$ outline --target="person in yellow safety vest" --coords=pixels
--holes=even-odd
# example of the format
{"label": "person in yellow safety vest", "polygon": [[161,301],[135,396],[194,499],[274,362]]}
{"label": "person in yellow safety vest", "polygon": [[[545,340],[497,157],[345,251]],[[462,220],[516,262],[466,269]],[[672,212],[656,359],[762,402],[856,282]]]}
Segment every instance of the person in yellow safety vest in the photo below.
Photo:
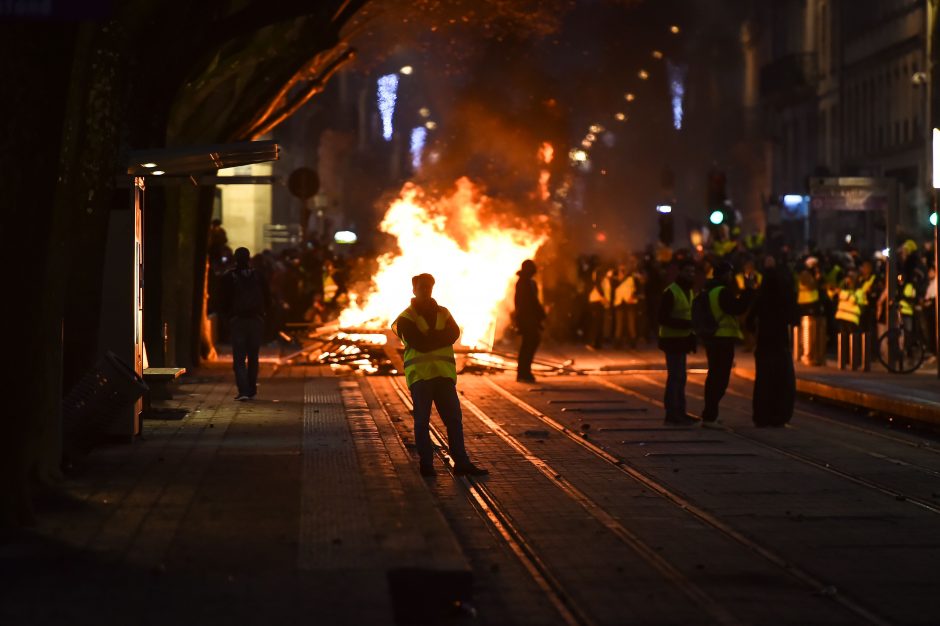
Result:
{"label": "person in yellow safety vest", "polygon": [[453,345],[459,338],[460,330],[450,312],[431,297],[435,280],[432,275],[426,273],[412,277],[414,297],[409,307],[399,315],[392,325],[392,329],[404,345],[404,364],[406,380],[412,397],[415,442],[419,457],[420,474],[434,477],[433,454],[429,428],[432,403],[436,406],[447,431],[449,453],[455,462],[454,472],[458,475],[486,475],[489,471],[472,464],[465,449],[460,402],[456,390],[457,371]]}
{"label": "person in yellow safety vest", "polygon": [[692,328],[692,318],[691,314],[693,295],[692,288],[695,278],[695,264],[687,258],[680,263],[675,281],[668,286],[662,294],[658,313],[659,331],[658,347],[665,353],[667,376],[664,396],[665,420],[666,425],[688,425],[698,422],[686,414],[685,388],[687,376],[687,354],[696,350],[696,340]]}
{"label": "person in yellow safety vest", "polygon": [[812,316],[821,314],[821,308],[819,286],[819,282],[816,273],[818,269],[818,258],[810,256],[804,262],[804,269],[798,274],[798,281],[797,304],[801,315],[808,315]]}
{"label": "person in yellow safety vest", "polygon": [[899,291],[899,307],[904,330],[908,332],[913,332],[915,327],[915,308],[917,304],[917,291],[910,279],[904,279]]}
{"label": "person in yellow safety vest", "polygon": [[592,273],[592,287],[589,293],[590,325],[589,338],[589,345],[596,349],[601,349],[606,333],[608,315],[612,306],[613,288],[612,282],[613,276],[613,270],[600,267]]}
{"label": "person in yellow safety vest", "polygon": [[631,270],[625,265],[621,265],[618,270],[618,284],[614,291],[613,303],[615,320],[615,329],[614,333],[615,347],[621,348],[625,345],[631,349],[636,349],[638,336],[637,331],[638,308],[639,302],[637,281]]}
{"label": "person in yellow safety vest", "polygon": [[838,293],[838,304],[835,316],[840,332],[854,334],[858,331],[862,313],[862,302],[865,298],[864,290],[857,288],[857,274],[851,270],[844,279],[842,286]]}
{"label": "person in yellow safety vest", "polygon": [[711,311],[717,325],[714,335],[703,339],[706,350],[708,369],[705,384],[705,404],[702,414],[702,426],[720,425],[718,413],[720,401],[727,389],[734,360],[734,345],[744,338],[737,318],[748,310],[754,291],[752,281],[742,293],[735,289],[733,266],[725,260],[717,264],[714,271],[714,278],[706,284],[705,289],[707,293]]}
{"label": "person in yellow safety vest", "polygon": [[323,302],[328,305],[333,303],[336,298],[338,290],[338,285],[333,276],[333,265],[328,261],[324,263],[323,272]]}
{"label": "person in yellow safety vest", "polygon": [[[743,269],[735,275],[735,280],[738,290],[742,292],[746,290],[750,284],[753,289],[759,289],[763,279],[762,274],[756,270],[756,266],[753,258],[747,258],[744,262]],[[744,329],[744,350],[751,353],[754,349],[756,341],[755,335],[751,330]],[[738,321],[743,322],[743,319]]]}

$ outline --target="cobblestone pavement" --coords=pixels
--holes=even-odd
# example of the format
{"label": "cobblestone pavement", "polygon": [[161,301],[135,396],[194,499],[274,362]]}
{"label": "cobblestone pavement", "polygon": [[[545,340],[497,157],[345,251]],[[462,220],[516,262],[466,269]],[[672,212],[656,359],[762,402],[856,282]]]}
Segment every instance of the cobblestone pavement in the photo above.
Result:
{"label": "cobblestone pavement", "polygon": [[[258,400],[238,403],[225,363],[186,376],[161,412],[144,422],[143,436],[133,444],[98,447],[65,483],[67,495],[46,501],[41,524],[0,544],[0,624],[264,624],[309,621],[320,624],[438,623],[443,624],[939,624],[940,446],[920,434],[888,429],[840,409],[800,404],[791,429],[754,429],[750,424],[749,384],[736,379],[721,406],[726,430],[664,427],[660,413],[664,375],[649,363],[629,374],[543,377],[534,385],[516,383],[510,375],[460,377],[467,449],[492,475],[482,479],[456,479],[442,468],[431,480],[418,476],[407,396],[400,379],[352,376],[309,365],[264,372]],[[688,386],[690,411],[700,410],[703,375],[692,374]]]}

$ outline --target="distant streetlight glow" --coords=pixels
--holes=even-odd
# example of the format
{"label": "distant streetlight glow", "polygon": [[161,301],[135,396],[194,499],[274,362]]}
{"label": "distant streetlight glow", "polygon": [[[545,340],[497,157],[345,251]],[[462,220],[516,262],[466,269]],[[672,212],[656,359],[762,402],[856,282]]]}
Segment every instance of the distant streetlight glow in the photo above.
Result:
{"label": "distant streetlight glow", "polygon": [[425,123],[425,127],[429,130],[433,130],[437,128],[437,123],[431,120],[430,120]]}
{"label": "distant streetlight glow", "polygon": [[420,116],[424,118],[428,118],[430,116],[430,112],[429,108],[425,107],[421,107],[418,112]]}
{"label": "distant streetlight glow", "polygon": [[940,129],[933,128],[932,135],[932,183],[934,189],[940,189]]}
{"label": "distant streetlight glow", "polygon": [[680,30],[679,26],[675,25],[671,25],[669,29],[672,34],[679,34]]}
{"label": "distant streetlight glow", "polygon": [[151,173],[156,176],[160,176],[165,174],[165,171],[161,170],[153,170]]}
{"label": "distant streetlight glow", "polygon": [[654,59],[661,60],[664,56],[662,52],[658,50],[653,50],[651,54]]}
{"label": "distant streetlight glow", "polygon": [[393,133],[393,118],[397,97],[397,92],[399,80],[397,74],[388,74],[379,78],[377,82],[377,103],[381,115],[383,130],[383,138],[387,141],[391,140]]}
{"label": "distant streetlight glow", "polygon": [[340,244],[353,244],[357,242],[358,238],[354,232],[350,231],[339,231],[335,233],[334,238],[335,243]]}
{"label": "distant streetlight glow", "polygon": [[598,124],[594,124],[589,127],[589,129],[590,133],[597,134],[598,134],[604,131],[604,127]]}
{"label": "distant streetlight glow", "polygon": [[148,168],[148,169],[157,167],[157,164],[152,162],[146,162],[148,163],[143,163],[142,162],[141,167]]}
{"label": "distant streetlight glow", "polygon": [[672,211],[672,206],[668,204],[662,204],[656,206],[656,211],[661,214],[670,214]]}
{"label": "distant streetlight glow", "polygon": [[792,209],[798,207],[803,201],[803,196],[796,194],[786,194],[783,198],[783,202],[786,207]]}
{"label": "distant streetlight glow", "polygon": [[638,77],[642,80],[646,80],[650,77],[647,71],[643,69],[642,69],[638,71]]}
{"label": "distant streetlight glow", "polygon": [[571,161],[576,162],[586,162],[588,158],[587,151],[576,149],[569,152],[569,157]]}
{"label": "distant streetlight glow", "polygon": [[624,97],[627,102],[631,102],[635,100],[635,95],[632,93],[626,93]]}
{"label": "distant streetlight glow", "polygon": [[624,121],[626,120],[626,116],[625,114],[621,112],[617,112],[614,116],[617,121]]}
{"label": "distant streetlight glow", "polygon": [[720,225],[724,220],[724,213],[720,210],[716,210],[711,213],[709,218],[710,222],[714,225]]}
{"label": "distant streetlight glow", "polygon": [[586,148],[590,148],[591,147],[593,142],[587,139],[583,139],[581,143],[582,147]]}
{"label": "distant streetlight glow", "polygon": [[411,75],[413,72],[413,67],[409,65],[405,65],[400,69],[400,73],[404,75]]}
{"label": "distant streetlight glow", "polygon": [[595,141],[597,137],[596,136],[593,132],[589,132],[585,137],[586,140],[591,142]]}

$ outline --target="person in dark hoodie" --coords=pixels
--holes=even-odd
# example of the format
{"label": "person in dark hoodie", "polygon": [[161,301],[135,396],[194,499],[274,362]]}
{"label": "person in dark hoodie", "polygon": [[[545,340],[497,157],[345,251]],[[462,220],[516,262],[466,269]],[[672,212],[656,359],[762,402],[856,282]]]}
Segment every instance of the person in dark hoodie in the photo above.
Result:
{"label": "person in dark hoodie", "polygon": [[244,401],[254,398],[257,392],[257,381],[259,366],[259,354],[264,335],[264,318],[269,307],[270,297],[268,284],[263,275],[250,266],[250,252],[246,247],[240,247],[234,251],[235,267],[224,274],[221,282],[222,294],[221,309],[229,318],[234,370],[238,393],[235,400]]}
{"label": "person in dark hoodie", "polygon": [[518,279],[515,287],[514,302],[514,319],[515,325],[521,337],[521,341],[518,357],[517,381],[532,383],[536,382],[531,370],[531,365],[540,342],[543,321],[546,316],[544,309],[539,299],[538,288],[534,278],[537,271],[535,263],[531,260],[526,260],[522,264],[520,269],[517,273]]}
{"label": "person in dark hoodie", "polygon": [[705,383],[705,404],[702,414],[702,426],[720,426],[718,415],[719,404],[727,389],[734,360],[735,344],[742,341],[744,337],[737,318],[748,310],[754,287],[753,278],[747,278],[745,291],[738,291],[735,284],[733,266],[728,261],[720,261],[714,268],[713,278],[706,283],[704,290],[708,297],[711,311],[718,326],[714,335],[703,340],[706,350],[708,370]]}
{"label": "person in dark hoodie", "polygon": [[675,281],[667,286],[660,299],[658,315],[659,331],[658,347],[665,353],[667,376],[664,396],[665,414],[665,424],[670,425],[691,425],[696,423],[695,419],[686,414],[685,388],[687,375],[687,354],[696,350],[696,340],[692,327],[692,288],[695,277],[695,264],[690,260],[685,260],[680,263]]}
{"label": "person in dark hoodie", "polygon": [[449,452],[455,463],[454,472],[458,475],[484,476],[488,471],[473,464],[467,455],[462,427],[462,412],[456,389],[457,371],[453,345],[460,337],[460,330],[452,315],[432,297],[434,278],[425,272],[412,278],[414,296],[409,307],[393,322],[392,329],[404,345],[404,364],[406,380],[412,397],[415,443],[419,457],[419,469],[422,476],[434,476],[433,453],[429,429],[432,404],[436,406],[439,414],[446,427]]}

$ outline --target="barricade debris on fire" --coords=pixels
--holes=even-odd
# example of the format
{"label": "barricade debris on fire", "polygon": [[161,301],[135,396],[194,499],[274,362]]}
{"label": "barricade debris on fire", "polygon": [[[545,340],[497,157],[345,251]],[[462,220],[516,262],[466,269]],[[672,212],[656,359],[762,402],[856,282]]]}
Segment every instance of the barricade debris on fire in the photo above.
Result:
{"label": "barricade debris on fire", "polygon": [[[303,337],[298,337],[302,347],[291,353],[280,357],[275,365],[275,370],[284,365],[329,365],[332,369],[347,368],[367,374],[394,375],[405,370],[402,359],[403,345],[391,330],[378,330],[371,328],[344,328],[334,323],[308,331]],[[458,373],[490,373],[500,371],[514,371],[517,367],[516,355],[501,350],[473,348],[457,345],[455,349]],[[537,359],[533,363],[533,368],[542,373],[570,374],[579,372],[573,366],[573,361],[558,363]]]}

